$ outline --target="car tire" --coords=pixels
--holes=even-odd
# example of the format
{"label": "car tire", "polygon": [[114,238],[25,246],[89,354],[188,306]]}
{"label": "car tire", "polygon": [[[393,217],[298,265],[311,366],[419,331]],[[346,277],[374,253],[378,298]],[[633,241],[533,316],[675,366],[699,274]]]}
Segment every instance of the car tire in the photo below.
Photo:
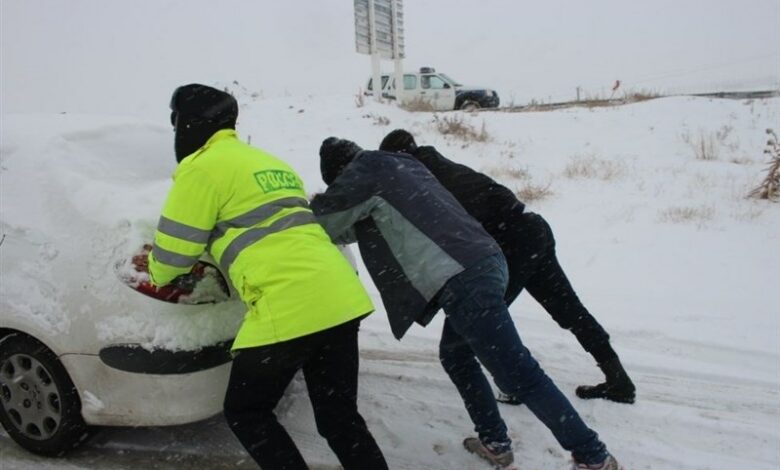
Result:
{"label": "car tire", "polygon": [[477,102],[473,101],[465,101],[461,106],[460,110],[468,112],[472,112],[476,111],[480,109],[480,105]]}
{"label": "car tire", "polygon": [[76,447],[89,437],[89,429],[83,420],[79,395],[65,368],[50,349],[32,337],[19,333],[12,333],[0,339],[0,422],[13,440],[28,451],[45,456],[59,456]]}

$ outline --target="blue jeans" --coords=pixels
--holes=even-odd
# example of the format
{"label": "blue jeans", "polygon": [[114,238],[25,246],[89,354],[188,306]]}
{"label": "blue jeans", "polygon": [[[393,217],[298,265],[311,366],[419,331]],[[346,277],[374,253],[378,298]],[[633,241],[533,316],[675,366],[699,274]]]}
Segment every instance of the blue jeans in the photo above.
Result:
{"label": "blue jeans", "polygon": [[594,464],[602,462],[609,454],[595,432],[587,427],[571,404],[541,368],[522,342],[507,309],[504,298],[508,278],[507,265],[502,254],[486,258],[449,280],[441,290],[439,301],[446,315],[440,346],[440,359],[444,368],[459,391],[480,438],[485,442],[509,442],[506,425],[500,415],[492,389],[481,368],[480,363],[491,373],[495,382],[503,392],[516,396],[548,427],[563,448],[570,452],[578,463]]}

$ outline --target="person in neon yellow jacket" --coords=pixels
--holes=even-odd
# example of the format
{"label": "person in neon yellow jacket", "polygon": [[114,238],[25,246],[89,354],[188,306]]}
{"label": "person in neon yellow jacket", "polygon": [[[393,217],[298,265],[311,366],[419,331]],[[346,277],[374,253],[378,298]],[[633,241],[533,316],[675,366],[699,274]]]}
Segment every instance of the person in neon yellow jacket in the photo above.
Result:
{"label": "person in neon yellow jacket", "polygon": [[313,217],[300,176],[284,162],[239,140],[235,130],[238,108],[235,98],[225,92],[200,84],[180,86],[173,94],[171,105],[178,167],[160,218],[148,264],[153,285],[162,286],[187,273],[206,250],[222,266],[248,310],[232,346],[234,359],[223,409],[230,427],[247,451],[263,469],[307,469],[296,446],[272,412],[297,370],[303,369],[319,433],[325,437],[345,469],[387,469],[384,458],[356,407],[358,364],[357,334],[359,321],[373,310],[373,305],[350,264]]}

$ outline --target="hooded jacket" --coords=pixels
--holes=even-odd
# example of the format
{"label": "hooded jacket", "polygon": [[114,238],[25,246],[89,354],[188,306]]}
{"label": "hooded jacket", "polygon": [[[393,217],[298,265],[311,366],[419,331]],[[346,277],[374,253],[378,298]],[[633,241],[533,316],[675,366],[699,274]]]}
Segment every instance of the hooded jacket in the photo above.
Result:
{"label": "hooded jacket", "polygon": [[488,233],[497,239],[502,238],[507,228],[507,221],[512,214],[521,214],[524,210],[524,204],[518,200],[513,192],[486,175],[444,157],[433,146],[422,146],[417,148],[412,152],[414,157],[421,162],[458,201],[472,217],[481,223]]}
{"label": "hooded jacket", "polygon": [[372,151],[362,151],[346,166],[325,192],[315,197],[310,205],[314,214],[333,240],[340,243],[357,241],[364,262],[383,300],[394,336],[400,340],[414,321],[426,325],[439,309],[435,298],[445,282],[482,259],[501,252],[497,244],[420,162],[407,154]]}

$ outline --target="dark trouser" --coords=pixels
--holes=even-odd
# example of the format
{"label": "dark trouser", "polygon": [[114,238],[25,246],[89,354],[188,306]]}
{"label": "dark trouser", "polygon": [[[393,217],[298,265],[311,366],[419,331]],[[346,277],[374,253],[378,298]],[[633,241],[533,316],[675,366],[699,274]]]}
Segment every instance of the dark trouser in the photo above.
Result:
{"label": "dark trouser", "polygon": [[313,408],[318,431],[327,441],[345,470],[388,469],[383,456],[357,409],[358,349],[357,334],[360,320],[354,320],[342,325],[307,336],[276,344],[239,350],[234,359],[224,405],[224,414],[231,429],[247,451],[263,470],[300,470],[308,468],[291,438],[278,421],[273,411],[297,371],[302,368]]}
{"label": "dark trouser", "polygon": [[509,279],[505,298],[507,306],[511,304],[525,287],[533,298],[537,300],[561,327],[571,331],[585,350],[592,354],[598,363],[603,363],[618,356],[609,344],[609,335],[579,300],[557,259],[555,251],[555,241],[550,226],[540,215],[530,212],[522,213],[518,212],[509,218],[505,231],[495,238],[501,246],[507,261],[509,272]]}
{"label": "dark trouser", "polygon": [[491,374],[495,382],[503,392],[520,398],[527,406],[550,430],[563,448],[571,452],[577,462],[591,464],[603,462],[607,455],[606,446],[599,440],[597,434],[587,427],[571,404],[542,369],[523,344],[508,311],[504,298],[507,281],[507,268],[503,256],[499,254],[485,259],[449,280],[441,290],[439,302],[446,315],[440,346],[440,358],[444,368],[457,388],[479,435],[483,442],[509,442],[506,426],[500,415],[491,387],[480,366],[480,362]]}

